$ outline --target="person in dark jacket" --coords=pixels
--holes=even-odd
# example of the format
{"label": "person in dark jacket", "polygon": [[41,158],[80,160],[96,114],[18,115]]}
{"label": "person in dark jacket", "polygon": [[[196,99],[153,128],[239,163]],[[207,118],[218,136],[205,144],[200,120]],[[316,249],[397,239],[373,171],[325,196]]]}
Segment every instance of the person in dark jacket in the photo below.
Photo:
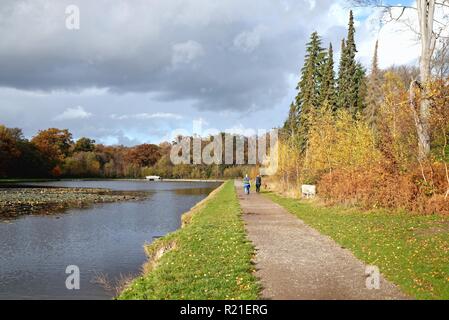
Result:
{"label": "person in dark jacket", "polygon": [[251,187],[250,183],[250,179],[247,174],[243,180],[243,185],[245,193],[245,194],[249,195],[250,193],[250,187]]}
{"label": "person in dark jacket", "polygon": [[262,180],[260,175],[257,175],[256,180],[255,178],[256,192],[258,193],[260,192],[260,188],[262,183]]}

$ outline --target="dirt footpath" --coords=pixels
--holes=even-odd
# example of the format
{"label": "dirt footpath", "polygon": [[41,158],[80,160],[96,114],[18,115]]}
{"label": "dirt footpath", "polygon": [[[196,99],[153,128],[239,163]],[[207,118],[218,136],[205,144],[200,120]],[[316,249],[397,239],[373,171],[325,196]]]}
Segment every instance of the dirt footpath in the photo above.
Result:
{"label": "dirt footpath", "polygon": [[342,248],[330,238],[321,234],[281,207],[265,197],[255,194],[253,190],[249,196],[244,194],[241,182],[236,181],[236,189],[244,215],[244,219],[248,236],[256,248],[256,275],[260,280],[263,286],[262,299],[342,299],[348,300],[379,299],[404,299],[408,298],[393,284],[380,277],[380,289],[368,289],[366,285],[367,276],[365,274],[366,266],[349,251]]}

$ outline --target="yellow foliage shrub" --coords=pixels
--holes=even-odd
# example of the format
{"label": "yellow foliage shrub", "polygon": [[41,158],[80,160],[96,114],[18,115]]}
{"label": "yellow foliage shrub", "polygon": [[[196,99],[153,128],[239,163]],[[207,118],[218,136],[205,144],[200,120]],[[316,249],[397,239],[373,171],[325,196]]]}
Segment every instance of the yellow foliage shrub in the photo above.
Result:
{"label": "yellow foliage shrub", "polygon": [[313,115],[311,128],[309,134],[309,139],[303,169],[304,181],[313,183],[317,182],[322,174],[330,174],[337,169],[348,171],[363,167],[370,167],[379,163],[381,156],[380,152],[375,148],[375,142],[373,132],[363,120],[355,119],[347,110],[340,110],[335,115],[329,110],[324,108]]}

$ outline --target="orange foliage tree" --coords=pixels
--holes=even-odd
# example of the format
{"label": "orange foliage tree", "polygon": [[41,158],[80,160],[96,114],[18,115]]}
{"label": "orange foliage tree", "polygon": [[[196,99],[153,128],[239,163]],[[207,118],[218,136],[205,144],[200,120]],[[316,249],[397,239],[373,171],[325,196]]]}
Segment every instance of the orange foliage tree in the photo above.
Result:
{"label": "orange foliage tree", "polygon": [[49,161],[54,167],[62,163],[69,154],[70,149],[73,142],[71,133],[66,129],[61,130],[56,128],[50,128],[50,129],[39,131],[37,135],[33,137],[31,141],[38,149]]}
{"label": "orange foliage tree", "polygon": [[0,124],[0,176],[6,176],[12,163],[22,154],[17,146],[17,145],[11,130]]}

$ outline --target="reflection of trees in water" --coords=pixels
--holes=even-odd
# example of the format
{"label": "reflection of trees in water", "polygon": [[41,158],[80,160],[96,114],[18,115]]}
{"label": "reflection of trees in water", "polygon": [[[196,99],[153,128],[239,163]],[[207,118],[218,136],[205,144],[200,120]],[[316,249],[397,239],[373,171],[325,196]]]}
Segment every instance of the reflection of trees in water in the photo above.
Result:
{"label": "reflection of trees in water", "polygon": [[194,188],[182,189],[178,189],[174,190],[176,195],[201,195],[208,194],[214,190],[216,188],[212,187],[210,188]]}

